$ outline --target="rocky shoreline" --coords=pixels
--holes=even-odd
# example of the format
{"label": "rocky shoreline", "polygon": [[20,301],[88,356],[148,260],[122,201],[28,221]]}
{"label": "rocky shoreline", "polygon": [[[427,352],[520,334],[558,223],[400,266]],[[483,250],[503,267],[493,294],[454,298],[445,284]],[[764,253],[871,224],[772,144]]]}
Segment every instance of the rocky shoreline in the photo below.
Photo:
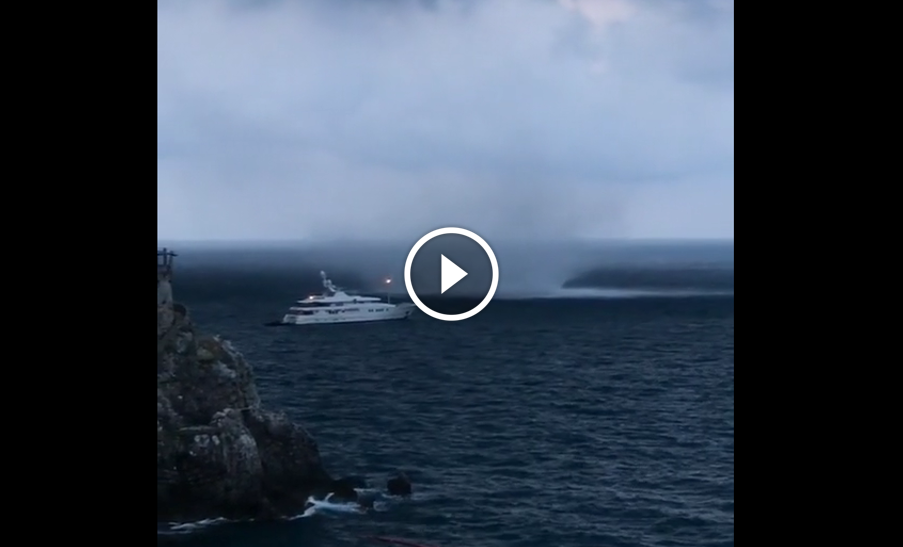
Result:
{"label": "rocky shoreline", "polygon": [[[263,519],[294,515],[303,512],[308,496],[332,493],[346,499],[357,499],[355,488],[366,487],[362,480],[350,478],[334,480],[324,467],[316,441],[301,425],[294,423],[283,413],[262,408],[254,380],[252,368],[231,344],[217,336],[205,335],[192,322],[186,307],[173,301],[169,276],[161,277],[158,266],[158,349],[157,410],[158,522],[187,522],[216,518],[239,519]],[[386,484],[391,494],[410,495],[410,483],[402,473]]]}

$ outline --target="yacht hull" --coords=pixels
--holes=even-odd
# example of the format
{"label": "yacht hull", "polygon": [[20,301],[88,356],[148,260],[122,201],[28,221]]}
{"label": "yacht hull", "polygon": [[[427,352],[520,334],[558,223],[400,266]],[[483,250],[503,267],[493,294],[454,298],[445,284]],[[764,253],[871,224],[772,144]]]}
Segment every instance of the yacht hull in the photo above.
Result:
{"label": "yacht hull", "polygon": [[298,326],[318,324],[339,324],[362,323],[369,323],[391,321],[398,321],[408,319],[416,308],[412,304],[410,307],[402,305],[389,311],[383,312],[375,312],[355,314],[350,314],[342,317],[318,316],[286,316],[279,325],[294,326]]}

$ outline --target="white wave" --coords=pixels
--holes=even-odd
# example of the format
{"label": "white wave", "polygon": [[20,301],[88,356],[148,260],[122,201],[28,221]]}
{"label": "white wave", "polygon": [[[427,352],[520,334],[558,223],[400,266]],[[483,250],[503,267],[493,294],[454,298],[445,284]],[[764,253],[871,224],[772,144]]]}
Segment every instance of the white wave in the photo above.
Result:
{"label": "white wave", "polygon": [[217,518],[213,519],[205,519],[193,522],[180,523],[176,522],[167,523],[168,527],[164,529],[158,529],[158,535],[183,534],[188,534],[215,525],[222,524],[233,521],[223,518]]}
{"label": "white wave", "polygon": [[[287,520],[295,520],[301,518],[308,518],[320,513],[357,514],[366,513],[366,509],[355,502],[340,502],[338,503],[330,501],[335,494],[329,493],[324,499],[318,500],[312,496],[307,499],[308,506],[303,513],[291,517]],[[383,508],[381,503],[374,503],[374,509],[379,510]],[[365,491],[364,489],[356,489],[359,493]]]}
{"label": "white wave", "polygon": [[[321,501],[311,495],[306,501],[308,507],[300,514],[283,518],[290,521],[304,518],[308,518],[320,513],[341,514],[366,514],[368,510],[355,502],[332,502],[333,493],[328,493]],[[241,521],[217,518],[184,523],[174,522],[167,523],[165,528],[157,530],[158,535],[188,534],[219,524],[242,522],[252,522],[256,519],[249,519]],[[374,496],[373,510],[379,512],[387,511],[392,500],[403,499],[392,496],[386,496],[381,490],[374,488],[354,488],[358,495]]]}

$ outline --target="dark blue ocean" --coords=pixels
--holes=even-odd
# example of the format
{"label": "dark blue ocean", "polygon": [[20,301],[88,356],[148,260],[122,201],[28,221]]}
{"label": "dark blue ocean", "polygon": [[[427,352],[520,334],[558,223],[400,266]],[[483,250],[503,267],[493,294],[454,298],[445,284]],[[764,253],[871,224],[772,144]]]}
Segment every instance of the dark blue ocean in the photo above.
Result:
{"label": "dark blue ocean", "polygon": [[[733,546],[734,540],[734,345],[733,246],[676,249],[666,246],[642,249],[597,249],[590,258],[568,262],[571,271],[519,276],[535,284],[519,298],[516,290],[504,292],[476,317],[455,324],[436,321],[419,312],[405,322],[267,329],[295,299],[305,296],[328,257],[286,249],[261,251],[180,249],[173,291],[202,329],[230,339],[254,367],[260,394],[268,408],[285,410],[311,431],[333,476],[364,475],[378,488],[395,469],[404,469],[413,480],[415,495],[408,501],[389,501],[370,514],[323,510],[307,518],[277,523],[226,523],[183,527],[181,534],[158,534],[158,542],[193,547],[325,547],[377,545],[360,538],[383,534],[439,547],[538,547]],[[333,265],[335,281],[351,286],[377,276],[372,259]],[[499,253],[501,269],[530,268],[525,262],[507,264]]]}

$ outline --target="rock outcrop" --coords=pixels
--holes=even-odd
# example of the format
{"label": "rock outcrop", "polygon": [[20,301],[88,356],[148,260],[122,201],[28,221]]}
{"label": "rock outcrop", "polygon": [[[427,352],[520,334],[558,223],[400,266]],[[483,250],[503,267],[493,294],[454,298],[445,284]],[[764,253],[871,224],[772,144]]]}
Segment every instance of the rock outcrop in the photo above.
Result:
{"label": "rock outcrop", "polygon": [[400,472],[387,481],[387,490],[390,495],[399,496],[410,496],[412,493],[412,485],[410,480],[404,472]]}
{"label": "rock outcrop", "polygon": [[261,406],[250,366],[228,341],[201,333],[190,320],[187,308],[173,301],[170,282],[158,274],[158,345],[157,410],[158,521],[187,521],[213,517],[242,518],[298,514],[310,494],[331,489],[335,483],[323,466],[316,442],[303,427],[291,422],[284,414],[265,410]]}

